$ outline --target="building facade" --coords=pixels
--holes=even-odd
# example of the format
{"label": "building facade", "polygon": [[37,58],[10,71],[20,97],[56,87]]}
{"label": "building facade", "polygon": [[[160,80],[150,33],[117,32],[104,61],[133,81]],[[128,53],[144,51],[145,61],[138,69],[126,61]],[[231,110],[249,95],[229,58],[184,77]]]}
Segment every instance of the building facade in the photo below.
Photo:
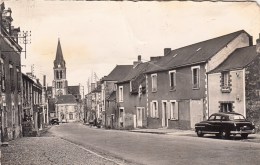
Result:
{"label": "building facade", "polygon": [[259,95],[260,83],[259,85],[260,80],[259,78],[260,72],[259,68],[260,62],[260,43],[258,38],[256,45],[252,46],[245,47],[237,49],[230,55],[228,59],[208,74],[209,86],[208,90],[209,104],[209,115],[213,113],[220,112],[236,112],[242,114],[251,120],[259,124],[260,114],[260,105],[259,103],[260,99]]}
{"label": "building facade", "polygon": [[10,8],[6,9],[3,2],[0,6],[0,57],[0,87],[1,85],[0,94],[1,99],[0,102],[0,111],[1,141],[8,141],[16,138],[21,136],[22,129],[21,122],[21,114],[22,110],[21,95],[21,55],[22,47],[18,43],[18,33],[20,32],[20,28],[14,28],[12,25],[12,11]]}
{"label": "building facade", "polygon": [[102,124],[106,127],[110,128],[114,128],[118,126],[117,118],[118,118],[117,108],[116,95],[116,82],[117,82],[123,79],[129,72],[132,68],[134,66],[130,65],[117,65],[109,74],[109,75],[101,79],[101,97],[102,117]]}
{"label": "building facade", "polygon": [[148,128],[172,128],[189,129],[194,128],[195,123],[205,120],[209,116],[208,99],[208,81],[207,72],[208,72],[214,69],[224,61],[237,48],[248,46],[252,43],[252,37],[242,30],[236,32],[198,43],[173,50],[169,49],[164,50],[165,54],[150,70],[146,72],[146,79],[148,86],[146,89],[147,97],[147,105],[146,109],[148,116],[147,123],[148,121]]}

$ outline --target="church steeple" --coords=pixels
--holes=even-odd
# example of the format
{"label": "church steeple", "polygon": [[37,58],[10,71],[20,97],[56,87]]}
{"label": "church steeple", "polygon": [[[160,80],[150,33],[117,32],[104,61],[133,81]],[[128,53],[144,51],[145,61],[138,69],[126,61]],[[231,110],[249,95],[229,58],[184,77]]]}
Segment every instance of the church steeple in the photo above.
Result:
{"label": "church steeple", "polygon": [[60,67],[65,68],[66,67],[65,64],[66,64],[64,59],[63,56],[62,49],[61,48],[60,39],[58,39],[58,43],[56,53],[56,57],[54,61],[54,68],[56,68]]}
{"label": "church steeple", "polygon": [[68,89],[67,88],[68,84],[66,78],[66,69],[65,62],[62,51],[60,41],[60,39],[58,39],[58,43],[57,47],[56,56],[54,61],[54,65],[53,69],[54,73],[53,88],[53,98],[62,95],[66,95],[68,93]]}

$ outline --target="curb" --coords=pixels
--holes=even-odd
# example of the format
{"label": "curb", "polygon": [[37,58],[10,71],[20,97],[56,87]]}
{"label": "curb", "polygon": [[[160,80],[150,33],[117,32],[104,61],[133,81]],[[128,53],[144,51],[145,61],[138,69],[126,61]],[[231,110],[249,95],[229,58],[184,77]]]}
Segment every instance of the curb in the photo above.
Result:
{"label": "curb", "polygon": [[144,133],[157,134],[169,134],[169,132],[158,132],[144,131],[130,131],[128,132],[140,133]]}

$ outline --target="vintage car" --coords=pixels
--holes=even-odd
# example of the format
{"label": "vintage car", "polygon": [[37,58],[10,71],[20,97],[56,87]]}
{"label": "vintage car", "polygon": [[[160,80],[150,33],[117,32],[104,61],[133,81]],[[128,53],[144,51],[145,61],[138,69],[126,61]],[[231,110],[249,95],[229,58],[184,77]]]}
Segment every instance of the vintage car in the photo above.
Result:
{"label": "vintage car", "polygon": [[50,120],[50,124],[53,125],[59,125],[59,121],[58,118],[54,118]]}
{"label": "vintage car", "polygon": [[227,113],[215,113],[210,116],[208,120],[200,122],[195,124],[195,133],[196,131],[198,137],[202,137],[205,134],[214,134],[218,137],[227,138],[231,136],[229,135],[235,135],[240,134],[242,138],[246,139],[248,136],[248,134],[254,134],[255,132],[255,127],[253,123],[247,120],[246,120],[244,116],[238,113],[233,112],[229,112]]}

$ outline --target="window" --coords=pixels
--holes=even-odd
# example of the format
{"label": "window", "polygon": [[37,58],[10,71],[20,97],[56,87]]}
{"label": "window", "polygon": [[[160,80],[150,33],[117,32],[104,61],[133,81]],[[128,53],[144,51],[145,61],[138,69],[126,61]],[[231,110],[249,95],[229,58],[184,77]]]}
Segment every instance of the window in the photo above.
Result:
{"label": "window", "polygon": [[231,102],[227,102],[225,103],[220,103],[220,112],[232,112],[233,110],[233,104]]}
{"label": "window", "polygon": [[192,88],[194,89],[198,89],[199,87],[199,78],[200,72],[199,71],[200,67],[198,66],[194,66],[196,67],[192,67]]}
{"label": "window", "polygon": [[208,120],[212,121],[215,120],[215,115],[211,115],[213,116],[210,116]]}
{"label": "window", "polygon": [[10,74],[11,90],[12,91],[16,90],[15,89],[14,78],[14,69],[12,64],[9,64]]}
{"label": "window", "polygon": [[59,71],[56,70],[56,78],[59,79]]}
{"label": "window", "polygon": [[153,118],[159,118],[158,109],[158,102],[156,101],[152,101],[151,103],[151,107],[150,116]]}
{"label": "window", "polygon": [[157,74],[153,74],[151,75],[152,87],[152,92],[156,92],[157,90]]}
{"label": "window", "polygon": [[178,120],[178,110],[179,112],[178,107],[178,102],[174,101],[170,101],[170,119],[173,120]]}
{"label": "window", "polygon": [[71,111],[69,114],[69,119],[72,120],[73,120],[73,113]]}
{"label": "window", "polygon": [[123,102],[123,86],[119,86],[119,102]]}
{"label": "window", "polygon": [[170,90],[174,90],[176,87],[176,71],[174,70],[175,71],[170,71],[169,74],[170,88]]}
{"label": "window", "polygon": [[59,78],[62,79],[62,71],[61,72],[60,70],[59,75],[60,73]]}
{"label": "window", "polygon": [[224,93],[231,92],[231,88],[229,87],[231,87],[230,74],[229,72],[222,72],[221,75],[221,91]]}
{"label": "window", "polygon": [[21,75],[20,70],[17,66],[17,75],[16,73],[17,79],[17,89],[20,93],[21,89]]}

